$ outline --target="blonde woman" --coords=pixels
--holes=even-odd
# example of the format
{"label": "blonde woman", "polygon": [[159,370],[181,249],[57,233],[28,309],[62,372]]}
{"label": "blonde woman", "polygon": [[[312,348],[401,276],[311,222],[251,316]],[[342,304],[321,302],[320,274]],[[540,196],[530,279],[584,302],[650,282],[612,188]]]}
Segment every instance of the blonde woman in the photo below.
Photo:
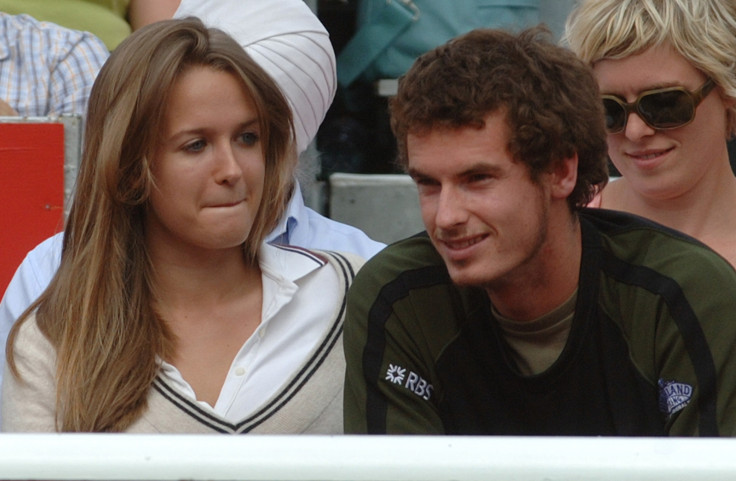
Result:
{"label": "blonde woman", "polygon": [[736,182],[728,158],[727,141],[736,131],[736,5],[732,0],[585,0],[569,17],[566,27],[566,42],[581,58],[592,66],[601,91],[606,112],[609,157],[622,175],[621,179],[609,183],[597,200],[599,206],[639,214],[702,240],[736,266]]}
{"label": "blonde woman", "polygon": [[228,36],[193,19],[161,21],[133,33],[113,53],[96,80],[91,94],[84,151],[75,198],[65,232],[61,266],[49,287],[12,328],[8,343],[6,377],[3,386],[3,428],[8,431],[56,431],[340,433],[344,361],[340,341],[345,293],[361,260],[347,255],[268,245],[263,240],[284,212],[296,162],[290,107],[271,78]]}

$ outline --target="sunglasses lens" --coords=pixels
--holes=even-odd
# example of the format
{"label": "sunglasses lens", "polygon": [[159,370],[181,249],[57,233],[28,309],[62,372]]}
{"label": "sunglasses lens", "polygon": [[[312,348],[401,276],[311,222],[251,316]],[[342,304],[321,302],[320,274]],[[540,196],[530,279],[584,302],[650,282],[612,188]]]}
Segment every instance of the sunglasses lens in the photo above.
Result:
{"label": "sunglasses lens", "polygon": [[626,117],[626,112],[623,106],[615,100],[610,98],[604,98],[603,101],[605,116],[606,128],[609,132],[614,133],[621,131],[625,123]]}
{"label": "sunglasses lens", "polygon": [[640,98],[638,108],[638,112],[645,121],[651,126],[655,128],[664,129],[675,128],[688,123],[693,119],[695,107],[690,96],[686,92],[679,90],[668,91],[649,94]]}

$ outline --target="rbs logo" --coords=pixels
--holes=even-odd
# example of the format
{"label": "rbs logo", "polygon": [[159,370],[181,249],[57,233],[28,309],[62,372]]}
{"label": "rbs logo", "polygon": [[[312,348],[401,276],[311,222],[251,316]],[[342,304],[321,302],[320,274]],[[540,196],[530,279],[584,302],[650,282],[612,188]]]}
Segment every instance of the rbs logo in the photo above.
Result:
{"label": "rbs logo", "polygon": [[425,400],[429,400],[432,392],[433,386],[420,376],[412,371],[409,371],[408,376],[405,368],[390,363],[386,373],[385,379],[392,383],[401,385],[415,394]]}

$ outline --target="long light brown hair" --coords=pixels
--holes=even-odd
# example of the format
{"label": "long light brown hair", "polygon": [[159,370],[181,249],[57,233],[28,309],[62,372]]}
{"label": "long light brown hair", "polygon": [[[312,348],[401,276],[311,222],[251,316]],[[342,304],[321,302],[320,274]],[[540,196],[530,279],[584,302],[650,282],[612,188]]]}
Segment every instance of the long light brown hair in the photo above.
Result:
{"label": "long light brown hair", "polygon": [[[234,40],[219,30],[206,28],[198,19],[161,21],[138,30],[117,47],[100,72],[94,84],[89,103],[84,150],[75,195],[65,230],[61,265],[47,290],[24,314],[10,332],[8,346],[12,346],[20,325],[35,311],[38,326],[57,350],[56,414],[58,431],[121,431],[131,424],[145,408],[148,391],[158,371],[158,358],[169,358],[176,346],[170,331],[154,311],[155,291],[152,266],[145,249],[145,217],[150,191],[154,188],[150,160],[161,134],[170,89],[182,72],[193,66],[203,66],[230,73],[238,78],[256,105],[266,166],[264,192],[254,224],[244,246],[245,262],[256,262],[259,245],[284,213],[296,165],[291,112],[277,85]],[[6,351],[11,371],[18,377],[11,348]]]}

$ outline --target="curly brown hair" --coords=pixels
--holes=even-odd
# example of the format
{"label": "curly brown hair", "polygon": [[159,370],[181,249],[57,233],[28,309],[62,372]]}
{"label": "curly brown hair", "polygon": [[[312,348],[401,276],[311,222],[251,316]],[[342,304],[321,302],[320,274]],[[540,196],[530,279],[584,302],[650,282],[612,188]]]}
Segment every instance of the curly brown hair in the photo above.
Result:
{"label": "curly brown hair", "polygon": [[397,139],[399,163],[407,168],[407,135],[424,133],[437,128],[483,127],[485,118],[492,113],[503,110],[511,133],[508,148],[514,159],[528,166],[531,179],[537,181],[541,173],[551,171],[556,163],[578,154],[578,176],[576,185],[567,200],[571,208],[585,206],[605,185],[608,179],[606,135],[602,105],[597,84],[589,67],[568,50],[550,43],[548,31],[540,26],[515,34],[500,30],[478,29],[457,38],[421,56],[400,80],[397,95],[390,100],[391,126]]}

